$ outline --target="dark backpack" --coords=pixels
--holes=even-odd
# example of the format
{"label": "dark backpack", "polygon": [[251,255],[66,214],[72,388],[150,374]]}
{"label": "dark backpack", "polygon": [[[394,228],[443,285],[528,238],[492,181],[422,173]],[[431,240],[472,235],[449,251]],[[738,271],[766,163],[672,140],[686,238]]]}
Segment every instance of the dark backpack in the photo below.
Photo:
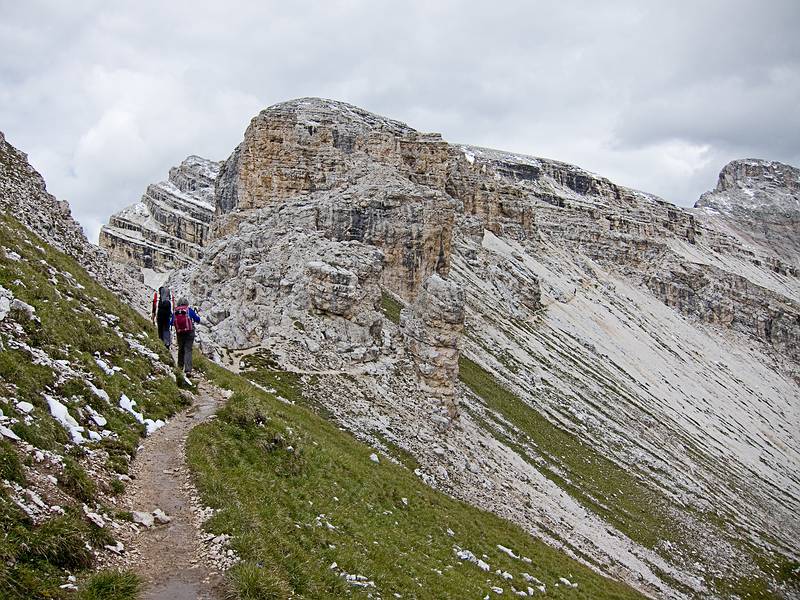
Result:
{"label": "dark backpack", "polygon": [[171,315],[171,301],[167,298],[161,298],[158,304],[157,313],[157,317],[159,321],[164,321],[169,319]]}
{"label": "dark backpack", "polygon": [[174,314],[174,324],[177,333],[185,333],[193,331],[193,323],[189,313],[189,307],[186,305],[181,305],[176,308]]}

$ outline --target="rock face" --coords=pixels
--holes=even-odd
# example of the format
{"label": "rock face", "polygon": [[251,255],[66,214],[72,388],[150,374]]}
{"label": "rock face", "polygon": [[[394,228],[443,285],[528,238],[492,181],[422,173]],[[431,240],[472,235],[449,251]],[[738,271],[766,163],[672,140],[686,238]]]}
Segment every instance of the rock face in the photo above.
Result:
{"label": "rock face", "polygon": [[340,368],[344,365],[375,357],[383,343],[381,328],[383,317],[378,311],[380,296],[379,284],[383,255],[380,249],[357,241],[332,242],[316,229],[316,207],[313,201],[301,199],[252,211],[236,223],[235,233],[216,239],[206,246],[201,264],[174,274],[170,284],[176,289],[187,292],[213,329],[213,336],[201,337],[201,343],[213,344],[212,354],[222,348],[240,349],[265,344],[296,343],[296,352],[310,352],[314,357],[298,356],[298,365],[308,360],[322,368]]}
{"label": "rock face", "polygon": [[222,215],[279,204],[286,199],[313,195],[320,202],[316,226],[329,238],[337,241],[356,240],[380,247],[385,256],[384,282],[408,300],[413,298],[425,279],[434,272],[446,277],[449,266],[450,244],[455,204],[444,192],[449,146],[436,134],[422,134],[399,122],[384,118],[343,103],[308,98],[269,107],[252,120],[243,141],[222,167],[217,188],[217,213]]}
{"label": "rock face", "polygon": [[[783,184],[796,179],[796,170],[788,166],[762,186],[761,195],[769,195],[775,186],[781,189],[770,203],[755,203],[773,217],[772,230],[783,232],[777,249],[766,236],[741,238],[736,231],[707,219],[704,213],[682,209],[654,196],[618,186],[607,180],[566,164],[461,145],[461,156],[451,168],[450,191],[464,203],[465,213],[457,229],[464,243],[462,252],[469,254],[486,230],[504,238],[517,240],[543,248],[553,245],[625,274],[631,280],[644,285],[667,305],[693,317],[754,336],[792,358],[796,366],[800,359],[800,308],[797,302],[798,276],[798,253],[790,248],[798,242],[796,183]],[[728,190],[735,170],[730,165],[723,170],[720,187]],[[744,214],[731,203],[729,214]],[[713,201],[708,194],[697,205]],[[508,200],[515,196],[526,200]]]}
{"label": "rock face", "polygon": [[797,233],[800,229],[800,169],[778,162],[754,159],[735,160],[724,167],[719,176],[718,184],[714,190],[704,193],[694,206],[709,218],[718,217],[724,224],[734,228],[738,235],[758,243],[769,245],[781,258],[781,262],[772,262],[771,267],[779,271],[786,271],[795,276],[800,275],[800,241]]}
{"label": "rock face", "polygon": [[7,142],[4,135],[0,131],[0,206],[5,213],[11,215],[55,248],[74,258],[96,279],[125,298],[130,304],[139,305],[145,296],[145,290],[137,273],[111,260],[105,252],[88,241],[81,227],[72,217],[68,203],[57,199],[47,192],[44,178],[28,163],[27,155]]}
{"label": "rock face", "polygon": [[[707,596],[716,575],[765,577],[744,546],[795,560],[800,506],[800,443],[796,423],[800,378],[800,312],[794,172],[791,167],[726,168],[719,187],[690,210],[560,162],[447,142],[344,103],[307,98],[272,106],[255,117],[216,180],[214,216],[200,260],[172,274],[171,286],[191,297],[206,318],[198,331],[199,344],[237,368],[249,353],[265,351],[284,369],[319,375],[320,402],[357,435],[379,446],[385,439],[415,454],[425,481],[516,522],[542,538],[592,558],[593,564],[655,597]],[[636,538],[640,523],[626,534],[620,528],[632,518],[625,491],[592,488],[606,476],[601,464],[616,466],[649,490],[644,504],[679,530],[679,541],[662,539],[672,525]],[[479,365],[504,387],[500,393],[482,379],[483,395],[459,382]],[[569,468],[567,454],[592,447],[581,469]],[[567,435],[578,445],[552,452],[546,444]],[[758,211],[769,202],[743,203],[760,195],[774,199],[762,223]],[[555,428],[549,439],[536,436],[547,427]]]}
{"label": "rock face", "polygon": [[[218,345],[239,348],[298,335],[295,323],[302,324],[303,347],[314,349],[315,359],[328,367],[393,355],[402,345],[403,338],[384,335],[379,307],[382,286],[410,303],[416,299],[431,276],[446,277],[449,271],[455,214],[460,204],[445,192],[450,147],[436,134],[421,134],[407,126],[345,104],[315,99],[303,99],[270,107],[253,119],[240,145],[222,167],[216,184],[216,217],[202,263],[188,273],[175,276],[175,286],[186,286],[210,315]],[[445,370],[440,379],[452,400],[458,353],[452,343],[450,362],[430,363]],[[267,310],[269,317],[241,316],[239,308],[242,296]],[[433,341],[425,337],[415,345]],[[209,271],[217,276],[208,281]]]}
{"label": "rock face", "polygon": [[407,348],[413,359],[417,371],[423,383],[423,390],[442,400],[447,415],[451,420],[457,417],[456,385],[458,381],[459,353],[464,321],[464,291],[459,286],[434,274],[426,280],[420,292],[412,305],[401,313],[400,326]]}
{"label": "rock face", "polygon": [[197,261],[208,238],[210,222],[214,213],[214,184],[220,167],[218,163],[196,156],[190,156],[178,166],[170,169],[168,180],[149,186],[139,202],[113,215],[108,224],[100,230],[100,245],[119,262],[162,272],[188,265]]}

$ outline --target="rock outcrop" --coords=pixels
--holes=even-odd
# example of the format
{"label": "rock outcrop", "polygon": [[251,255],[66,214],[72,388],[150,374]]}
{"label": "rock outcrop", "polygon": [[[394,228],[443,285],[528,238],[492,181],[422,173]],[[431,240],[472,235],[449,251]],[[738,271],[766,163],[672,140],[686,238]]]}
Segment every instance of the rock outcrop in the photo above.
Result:
{"label": "rock outcrop", "polygon": [[[755,203],[772,216],[773,225],[762,225],[785,236],[776,249],[767,237],[741,237],[729,227],[721,227],[695,211],[679,208],[651,195],[624,188],[571,165],[461,145],[451,168],[448,188],[466,208],[457,228],[460,239],[478,242],[484,230],[542,248],[553,245],[619,271],[637,283],[645,285],[667,305],[695,318],[753,335],[800,364],[800,306],[797,302],[800,272],[793,266],[791,245],[798,242],[797,228],[796,169],[784,166],[775,177],[768,177],[759,194],[769,195],[773,189],[780,188],[769,203]],[[720,194],[727,198],[732,185],[744,196],[752,197],[732,182],[742,171],[729,165],[720,176]],[[729,203],[728,214],[743,215],[742,210]],[[706,194],[698,205],[709,206],[713,198]],[[742,269],[753,274],[751,280],[741,274]],[[752,208],[746,213],[757,220]]]}
{"label": "rock outcrop", "polygon": [[[793,424],[800,381],[800,284],[792,209],[770,209],[769,233],[758,233],[756,208],[748,208],[748,219],[705,196],[697,209],[684,209],[565,163],[470,146],[446,144],[441,138],[339,102],[307,98],[272,106],[255,117],[216,180],[215,213],[200,260],[172,274],[172,286],[191,295],[206,317],[197,339],[221,360],[238,365],[248,353],[265,351],[284,369],[336,378],[317,399],[344,425],[379,446],[387,439],[420,458],[419,476],[458,497],[503,515],[557,545],[564,545],[652,596],[706,595],[718,574],[762,576],[742,544],[796,558],[800,438]],[[637,538],[639,523],[626,534],[616,527],[633,519],[622,490],[595,490],[612,464],[649,489],[646,504],[681,532],[679,541],[652,541],[673,532],[654,528]],[[793,198],[792,170],[776,169],[770,179],[760,171],[725,175],[715,195],[762,194]],[[503,386],[501,392],[481,378],[482,394],[459,383],[459,363],[475,377],[477,364]],[[597,454],[571,469],[566,454],[585,447]],[[565,452],[547,450],[549,441],[579,440]]]}
{"label": "rock outcrop", "polygon": [[100,234],[100,244],[118,262],[161,272],[179,268],[198,261],[202,253],[202,248],[208,240],[210,222],[214,213],[214,184],[220,167],[218,163],[196,156],[190,156],[179,165],[170,169],[168,180],[149,186],[140,201],[111,216],[109,223],[102,228]]}
{"label": "rock outcrop", "polygon": [[444,192],[449,146],[436,134],[422,134],[399,122],[384,118],[343,103],[308,98],[269,107],[252,120],[243,141],[222,167],[217,188],[217,212],[222,215],[279,204],[286,199],[313,195],[318,201],[316,227],[335,241],[356,240],[382,248],[387,262],[382,281],[408,300],[412,300],[425,279],[434,272],[446,277],[455,204]]}
{"label": "rock outcrop", "polygon": [[400,326],[407,348],[413,359],[417,371],[423,383],[423,390],[441,401],[446,416],[452,421],[458,416],[456,389],[458,380],[459,354],[464,323],[464,291],[461,287],[434,274],[426,280],[415,301],[401,313]]}
{"label": "rock outcrop", "polygon": [[28,162],[27,155],[10,144],[0,131],[0,206],[4,213],[11,215],[55,248],[74,258],[96,279],[119,294],[131,304],[140,306],[146,293],[139,274],[113,260],[102,250],[88,241],[80,225],[73,219],[68,202],[56,198],[47,191],[44,179]]}
{"label": "rock outcrop", "polygon": [[731,161],[721,172],[716,188],[703,194],[694,206],[707,218],[715,219],[718,225],[730,227],[743,239],[762,245],[767,245],[780,257],[781,261],[771,261],[769,266],[779,272],[800,276],[800,216],[800,169],[779,162],[754,159]]}

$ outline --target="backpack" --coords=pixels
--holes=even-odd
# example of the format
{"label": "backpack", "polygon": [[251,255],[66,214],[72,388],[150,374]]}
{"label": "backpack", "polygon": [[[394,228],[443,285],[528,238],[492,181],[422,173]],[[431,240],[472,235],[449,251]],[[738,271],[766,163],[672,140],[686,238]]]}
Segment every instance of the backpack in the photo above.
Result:
{"label": "backpack", "polygon": [[172,309],[171,294],[169,288],[165,287],[160,287],[156,297],[158,301],[156,306],[156,302],[154,298],[154,306],[156,309],[156,314],[159,322],[164,322],[169,320],[172,314]]}
{"label": "backpack", "polygon": [[171,302],[167,297],[158,301],[157,316],[160,321],[168,320],[171,314]]}
{"label": "backpack", "polygon": [[174,314],[174,324],[177,333],[187,333],[193,331],[193,322],[189,315],[189,309],[188,305],[181,305],[176,308]]}

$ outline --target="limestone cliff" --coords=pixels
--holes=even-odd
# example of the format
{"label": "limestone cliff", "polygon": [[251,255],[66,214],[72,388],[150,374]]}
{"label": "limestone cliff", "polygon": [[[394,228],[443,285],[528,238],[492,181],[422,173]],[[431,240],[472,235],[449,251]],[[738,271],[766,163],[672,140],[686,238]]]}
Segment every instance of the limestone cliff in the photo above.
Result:
{"label": "limestone cliff", "polygon": [[375,115],[343,103],[309,98],[277,105],[263,111],[251,121],[243,141],[222,168],[217,189],[217,211],[220,215],[277,205],[288,198],[311,197],[315,200],[316,226],[328,238],[336,241],[357,240],[381,247],[386,263],[382,281],[407,299],[412,299],[424,280],[434,272],[446,276],[455,203],[444,192],[449,146],[436,134],[422,134],[401,123]]}
{"label": "limestone cliff", "polygon": [[[783,585],[751,558],[762,551],[776,561],[797,559],[800,463],[796,400],[800,383],[800,288],[792,211],[770,211],[770,235],[747,232],[758,219],[710,208],[684,209],[565,163],[442,141],[439,137],[340,102],[305,98],[268,107],[252,120],[243,140],[220,169],[215,192],[215,214],[199,261],[173,273],[171,284],[191,295],[205,317],[197,338],[211,354],[238,367],[244,354],[267,351],[284,369],[317,376],[317,399],[341,424],[377,446],[391,443],[413,453],[424,481],[501,515],[655,597],[720,596],[720,581],[739,576],[767,579],[771,590]],[[758,193],[792,196],[791,171],[781,170]],[[766,176],[749,174],[748,190]],[[732,194],[728,174],[719,193]]]}
{"label": "limestone cliff", "polygon": [[208,238],[209,225],[214,212],[214,185],[220,164],[197,156],[190,156],[179,165],[170,169],[168,180],[149,186],[140,201],[111,216],[109,223],[100,230],[100,244],[119,262],[162,272],[184,266],[197,261]]}

